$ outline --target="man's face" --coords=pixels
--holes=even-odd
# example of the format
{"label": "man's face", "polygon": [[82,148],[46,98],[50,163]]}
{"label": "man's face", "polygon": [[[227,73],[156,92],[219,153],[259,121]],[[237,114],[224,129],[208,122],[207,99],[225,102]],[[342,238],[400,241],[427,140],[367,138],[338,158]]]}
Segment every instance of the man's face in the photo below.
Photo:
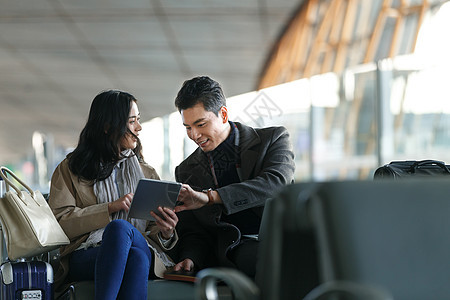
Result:
{"label": "man's face", "polygon": [[205,153],[214,150],[219,145],[228,137],[230,131],[230,127],[228,120],[227,108],[223,106],[217,116],[212,112],[206,111],[202,103],[199,103],[192,107],[181,111],[182,120],[187,132],[188,137],[196,143]]}

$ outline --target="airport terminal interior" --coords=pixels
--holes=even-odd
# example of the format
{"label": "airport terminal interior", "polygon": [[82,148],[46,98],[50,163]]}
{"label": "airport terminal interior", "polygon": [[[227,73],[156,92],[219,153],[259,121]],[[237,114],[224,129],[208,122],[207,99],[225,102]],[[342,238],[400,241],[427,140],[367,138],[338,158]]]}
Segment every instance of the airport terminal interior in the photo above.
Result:
{"label": "airport terminal interior", "polygon": [[34,3],[4,0],[0,14],[0,59],[1,63],[0,116],[1,131],[0,162],[24,176],[30,184],[45,190],[55,167],[76,144],[92,99],[102,90],[113,88],[127,90],[139,99],[144,128],[141,137],[147,162],[156,168],[163,179],[174,179],[174,168],[196,147],[185,135],[181,120],[173,104],[176,93],[184,80],[199,75],[207,75],[221,83],[227,98],[232,119],[255,126],[284,125],[289,129],[296,156],[296,180],[369,179],[377,167],[394,160],[436,159],[450,162],[448,147],[448,113],[446,81],[449,44],[444,37],[449,11],[447,0],[333,1],[329,0],[285,1],[159,1],[101,2],[43,1]]}
{"label": "airport terminal interior", "polygon": [[[179,113],[174,106],[175,95],[184,81],[195,76],[208,75],[223,86],[231,120],[255,127],[284,126],[288,129],[295,156],[295,183],[338,181],[372,181],[377,168],[393,161],[434,159],[450,165],[450,93],[448,80],[450,67],[450,44],[447,31],[450,26],[450,0],[228,0],[159,0],[99,1],[43,0],[39,1],[0,0],[0,165],[7,166],[34,188],[48,194],[53,170],[77,144],[80,132],[86,121],[92,99],[102,90],[117,89],[128,91],[138,99],[142,126],[141,138],[145,161],[156,169],[162,180],[175,181],[174,169],[198,147],[188,138]],[[272,299],[288,299],[275,294]]]}

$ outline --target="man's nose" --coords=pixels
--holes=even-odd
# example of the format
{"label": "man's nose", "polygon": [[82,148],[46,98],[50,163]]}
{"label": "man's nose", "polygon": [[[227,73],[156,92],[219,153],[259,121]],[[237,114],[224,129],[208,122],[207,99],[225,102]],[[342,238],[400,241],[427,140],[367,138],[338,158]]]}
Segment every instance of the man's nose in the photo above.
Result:
{"label": "man's nose", "polygon": [[198,139],[201,135],[201,134],[197,129],[192,129],[191,131],[193,141],[194,140]]}

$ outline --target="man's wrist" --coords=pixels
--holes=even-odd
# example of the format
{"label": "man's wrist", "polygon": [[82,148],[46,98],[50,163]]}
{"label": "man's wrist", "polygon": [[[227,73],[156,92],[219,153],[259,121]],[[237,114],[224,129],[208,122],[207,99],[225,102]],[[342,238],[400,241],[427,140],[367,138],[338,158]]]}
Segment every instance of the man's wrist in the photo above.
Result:
{"label": "man's wrist", "polygon": [[202,191],[204,194],[205,192],[208,198],[208,202],[204,205],[211,205],[215,203],[214,200],[213,194],[213,190],[210,188]]}

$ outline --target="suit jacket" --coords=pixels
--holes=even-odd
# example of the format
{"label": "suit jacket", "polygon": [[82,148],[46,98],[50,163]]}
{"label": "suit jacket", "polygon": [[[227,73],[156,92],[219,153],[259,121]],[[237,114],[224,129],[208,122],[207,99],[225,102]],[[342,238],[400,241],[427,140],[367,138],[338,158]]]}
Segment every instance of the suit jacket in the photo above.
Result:
{"label": "suit jacket", "polygon": [[[176,255],[180,261],[186,258],[192,259],[196,270],[211,266],[234,266],[225,256],[228,250],[240,243],[241,233],[236,226],[221,221],[221,214],[232,214],[250,209],[261,219],[265,201],[269,198],[280,188],[287,184],[293,182],[295,168],[293,151],[286,128],[282,127],[272,127],[256,129],[236,122],[239,133],[239,142],[241,162],[241,182],[222,187],[216,189],[224,203],[210,206],[205,206],[200,209],[180,212],[177,229],[180,239],[177,245]],[[175,169],[175,177],[178,182],[186,183],[198,190],[210,188],[215,189],[214,182],[206,155],[199,147]]]}
{"label": "suit jacket", "polygon": [[[55,170],[52,177],[49,198],[49,205],[66,234],[70,240],[70,244],[60,248],[61,258],[60,265],[55,274],[56,284],[57,289],[62,284],[68,273],[69,265],[68,261],[71,253],[81,245],[88,237],[91,231],[105,227],[111,220],[108,210],[108,203],[97,204],[97,199],[93,190],[93,185],[89,182],[80,181],[69,169],[68,160],[64,159]],[[146,240],[160,252],[170,250],[178,240],[178,236],[176,232],[172,242],[166,247],[160,243],[158,236],[159,229],[154,222],[148,222],[146,232],[150,232],[148,235],[143,233]],[[161,259],[157,255],[153,255],[154,261],[152,264],[154,274],[158,277],[162,277],[165,267]],[[141,168],[146,178],[155,179],[159,179],[158,175],[152,167],[146,164],[141,164]]]}

